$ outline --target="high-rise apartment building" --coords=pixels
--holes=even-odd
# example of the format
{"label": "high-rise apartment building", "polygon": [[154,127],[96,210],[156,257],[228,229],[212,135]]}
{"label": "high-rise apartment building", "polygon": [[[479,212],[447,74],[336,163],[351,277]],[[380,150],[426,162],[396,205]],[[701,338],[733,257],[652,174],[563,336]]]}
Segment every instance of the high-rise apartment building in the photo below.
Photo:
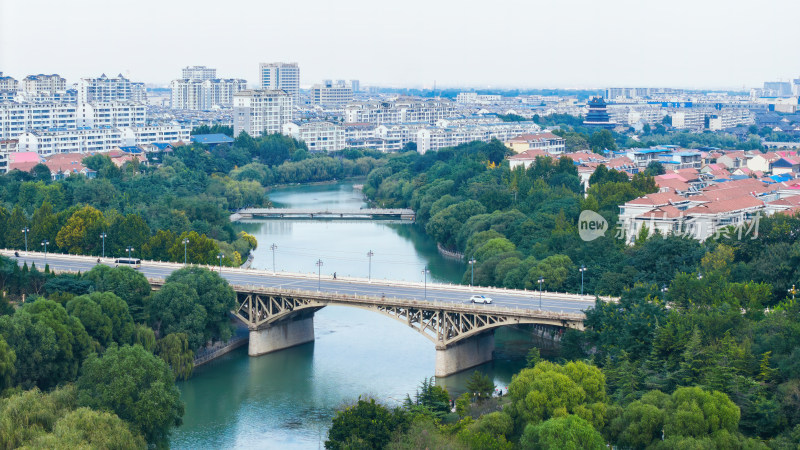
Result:
{"label": "high-rise apartment building", "polygon": [[352,86],[342,80],[338,80],[335,84],[330,80],[326,80],[321,84],[315,84],[311,89],[311,97],[313,104],[329,108],[342,108],[353,102],[353,91]]}
{"label": "high-rise apartment building", "polygon": [[171,100],[172,108],[177,109],[200,110],[209,110],[215,107],[232,107],[234,94],[247,88],[245,79],[210,79],[206,80],[188,79],[178,79],[171,82]]}
{"label": "high-rise apartment building", "polygon": [[216,69],[203,66],[188,66],[182,69],[182,78],[190,80],[200,80],[202,81],[216,79]]}
{"label": "high-rise apartment building", "polygon": [[261,63],[259,72],[260,76],[261,89],[266,90],[283,90],[288,94],[296,101],[299,94],[300,71],[297,63],[279,63]]}
{"label": "high-rise apartment building", "polygon": [[3,72],[0,72],[0,91],[3,91],[13,93],[18,90],[18,84],[17,80],[12,77],[8,76],[3,76]]}
{"label": "high-rise apartment building", "polygon": [[22,80],[22,89],[25,93],[33,95],[43,93],[52,93],[66,90],[66,80],[62,77],[56,74],[47,75],[43,74],[36,75],[30,75]]}
{"label": "high-rise apartment building", "polygon": [[293,101],[291,96],[283,90],[244,90],[233,95],[234,123],[234,135],[237,136],[242,130],[254,137],[276,133],[281,133],[284,125],[292,120],[292,109]]}
{"label": "high-rise apartment building", "polygon": [[108,102],[121,101],[125,102],[129,101],[146,102],[146,90],[143,83],[133,83],[121,74],[114,78],[107,77],[104,73],[99,78],[82,78],[78,84],[78,103],[93,102]]}

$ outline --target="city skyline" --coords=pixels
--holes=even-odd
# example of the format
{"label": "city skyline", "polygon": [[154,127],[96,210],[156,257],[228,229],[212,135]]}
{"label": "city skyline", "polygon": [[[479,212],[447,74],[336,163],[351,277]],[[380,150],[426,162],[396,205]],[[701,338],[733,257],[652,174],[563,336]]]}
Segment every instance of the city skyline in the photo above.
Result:
{"label": "city skyline", "polygon": [[[166,87],[188,65],[207,65],[226,77],[245,78],[251,86],[258,86],[259,63],[282,61],[300,63],[302,87],[306,88],[325,79],[359,79],[366,85],[413,87],[538,88],[599,88],[607,86],[667,86],[680,88],[741,90],[759,86],[765,81],[786,80],[799,76],[792,20],[800,11],[800,4],[783,0],[771,2],[768,14],[754,16],[750,2],[692,2],[680,0],[667,5],[643,4],[628,0],[599,3],[585,1],[527,4],[508,2],[495,6],[496,18],[476,7],[459,4],[427,4],[419,1],[382,5],[379,12],[374,4],[359,0],[330,4],[309,0],[292,4],[250,5],[240,1],[227,4],[225,10],[208,1],[158,3],[146,0],[124,13],[126,23],[120,23],[118,10],[109,10],[96,0],[81,1],[81,15],[74,15],[76,2],[52,3],[42,0],[19,2],[0,0],[0,71],[17,78],[36,73],[58,73],[74,83],[81,77],[122,74],[133,80]],[[48,31],[60,29],[57,47]],[[64,28],[63,17],[71,16],[69,28]],[[296,14],[297,10],[317,12],[313,15]],[[33,27],[24,17],[36,17]],[[188,13],[193,20],[179,20]]]}

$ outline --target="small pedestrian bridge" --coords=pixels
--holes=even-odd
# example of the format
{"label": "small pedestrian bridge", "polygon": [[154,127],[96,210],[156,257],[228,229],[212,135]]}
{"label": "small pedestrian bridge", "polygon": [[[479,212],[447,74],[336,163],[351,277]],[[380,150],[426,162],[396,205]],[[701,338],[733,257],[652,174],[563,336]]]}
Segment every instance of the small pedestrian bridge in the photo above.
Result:
{"label": "small pedestrian bridge", "polygon": [[231,216],[231,220],[260,218],[267,219],[312,219],[335,220],[390,220],[415,221],[415,214],[414,210],[401,208],[393,209],[370,208],[360,209],[300,208],[246,208],[238,211]]}

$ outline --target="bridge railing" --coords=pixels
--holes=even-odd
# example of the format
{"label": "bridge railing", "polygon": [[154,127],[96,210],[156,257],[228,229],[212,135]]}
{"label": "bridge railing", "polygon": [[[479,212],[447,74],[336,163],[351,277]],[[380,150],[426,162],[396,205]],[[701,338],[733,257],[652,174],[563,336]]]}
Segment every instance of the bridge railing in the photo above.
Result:
{"label": "bridge railing", "polygon": [[[371,279],[361,277],[343,276],[338,276],[336,282],[344,284],[348,282],[377,286],[396,287],[411,287],[419,289],[438,290],[476,294],[492,295],[497,294],[517,296],[535,300],[540,296],[553,300],[579,301],[592,303],[598,298],[603,301],[610,302],[618,302],[618,297],[575,294],[533,290],[522,290],[502,288],[428,282],[427,283],[401,280]],[[266,276],[279,274],[283,277],[314,280],[318,279],[318,274],[312,272],[302,273],[279,271],[274,272],[270,270],[250,268],[223,267],[222,272],[246,275],[256,275],[260,274]],[[142,260],[142,265],[169,268],[176,270],[187,266],[181,263]],[[51,256],[78,261],[91,261],[96,260],[97,256],[74,255],[59,253],[47,253]],[[45,253],[33,251],[23,252],[17,250],[2,249],[0,254],[12,255],[16,250],[21,254],[43,257]],[[219,266],[213,265],[207,265],[189,264],[189,266],[202,267],[212,271],[219,271]],[[113,264],[114,258],[101,258],[101,262],[108,264]]]}
{"label": "bridge railing", "polygon": [[457,303],[416,299],[405,299],[401,298],[341,293],[337,292],[325,292],[296,289],[269,288],[252,285],[230,285],[234,290],[243,294],[248,293],[302,298],[326,302],[349,304],[359,304],[371,306],[384,306],[407,307],[426,309],[445,310],[449,312],[460,312],[472,314],[479,313],[505,315],[519,317],[530,317],[575,322],[584,321],[585,315],[581,313],[569,313],[527,308],[497,306],[483,304],[479,305],[473,304],[466,305]]}

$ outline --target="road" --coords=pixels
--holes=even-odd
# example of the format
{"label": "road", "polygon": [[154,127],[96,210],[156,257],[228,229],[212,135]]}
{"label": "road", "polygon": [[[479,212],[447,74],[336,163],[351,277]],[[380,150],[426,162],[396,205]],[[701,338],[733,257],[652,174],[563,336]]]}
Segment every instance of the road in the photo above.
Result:
{"label": "road", "polygon": [[[325,275],[318,279],[316,275],[282,273],[274,274],[270,271],[255,269],[236,269],[223,267],[221,274],[232,285],[259,287],[271,287],[350,294],[393,297],[403,299],[411,299],[460,303],[469,303],[470,296],[476,294],[484,295],[491,298],[496,306],[570,313],[579,313],[594,305],[594,297],[543,292],[540,297],[539,291],[527,291],[472,287],[461,285],[450,285],[435,283],[416,283],[350,278],[332,279],[330,275]],[[19,252],[20,256],[15,258],[13,251],[0,251],[3,255],[17,260],[20,265],[27,261],[29,267],[33,262],[41,270],[47,263],[53,271],[86,272],[97,264],[97,257],[82,257],[53,254]],[[183,265],[178,264],[151,262],[144,261],[138,270],[148,278],[163,279]],[[100,262],[113,267],[113,259],[107,258]],[[213,270],[220,271],[217,266]]]}

